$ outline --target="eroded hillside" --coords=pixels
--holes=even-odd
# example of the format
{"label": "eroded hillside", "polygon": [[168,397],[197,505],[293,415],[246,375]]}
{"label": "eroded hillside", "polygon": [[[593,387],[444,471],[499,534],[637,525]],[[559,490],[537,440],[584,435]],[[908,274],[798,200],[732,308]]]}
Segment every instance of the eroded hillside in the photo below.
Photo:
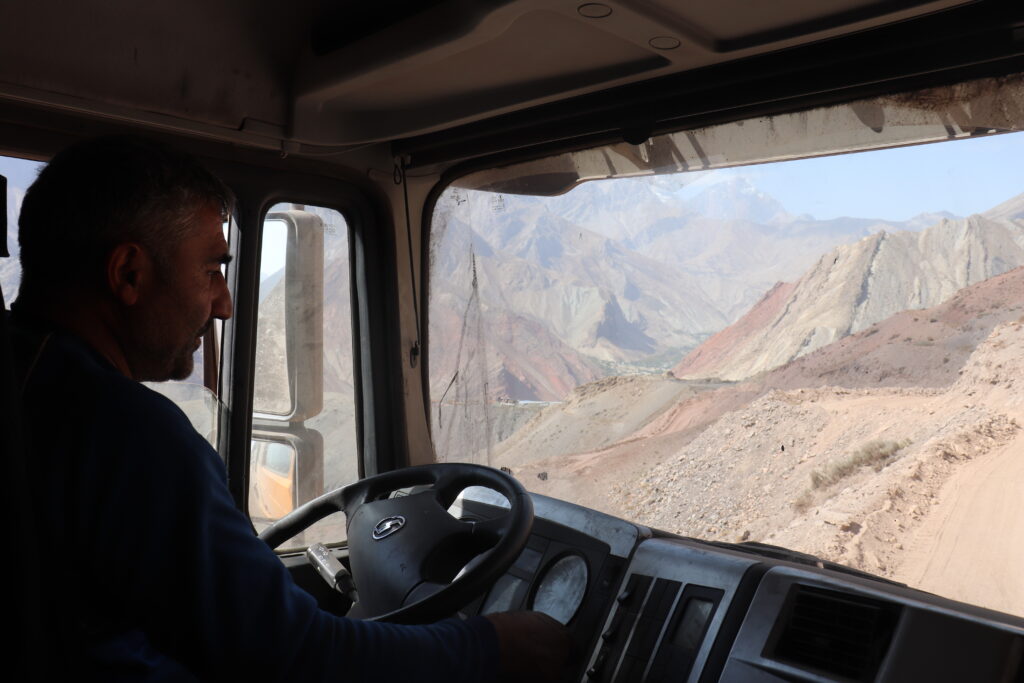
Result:
{"label": "eroded hillside", "polygon": [[[956,381],[969,356],[997,325],[1024,317],[1024,267],[964,289],[944,303],[930,309],[902,312],[865,330],[745,382],[680,381],[670,377],[609,378],[581,388],[564,404],[551,404],[497,451],[495,462],[530,473],[549,472],[546,487],[557,486],[563,470],[567,479],[586,472],[584,479],[600,489],[636,463],[657,461],[652,455],[680,448],[722,417],[772,392],[832,386],[850,389],[888,387],[896,388],[945,387]],[[616,434],[611,446],[602,434]],[[636,425],[634,432],[622,429],[625,424]],[[574,442],[569,435],[589,435]]]}
{"label": "eroded hillside", "polygon": [[[1007,559],[1007,547],[1014,556],[1024,542],[1024,509],[1018,492],[1024,484],[1024,384],[1024,326],[1019,320],[1001,325],[976,349],[951,386],[939,389],[898,388],[846,389],[835,387],[774,391],[727,415],[649,472],[611,488],[624,513],[653,526],[687,535],[731,541],[759,541],[794,548],[861,569],[1005,611],[1024,612],[1024,588],[1017,579],[978,585],[964,563],[990,566],[1018,566]],[[951,562],[963,571],[951,571]]]}
{"label": "eroded hillside", "polygon": [[854,244],[842,246],[823,256],[796,283],[777,286],[740,320],[716,335],[688,355],[672,371],[680,378],[712,377],[736,381],[776,368],[826,345],[860,331],[900,311],[935,306],[963,288],[1024,264],[1024,229],[1019,221],[1011,220],[999,213],[997,218],[979,214],[962,220],[944,220],[922,232],[879,232]]}

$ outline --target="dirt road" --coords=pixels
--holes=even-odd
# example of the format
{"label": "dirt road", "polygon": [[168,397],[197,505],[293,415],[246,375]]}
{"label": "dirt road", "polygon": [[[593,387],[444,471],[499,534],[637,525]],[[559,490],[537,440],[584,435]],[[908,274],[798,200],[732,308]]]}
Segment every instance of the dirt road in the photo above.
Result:
{"label": "dirt road", "polygon": [[895,578],[916,587],[943,595],[956,595],[958,599],[1016,614],[1024,614],[1024,583],[1021,579],[1021,569],[1024,564],[1024,439],[1017,438],[997,450],[964,465],[943,486],[935,506],[907,545],[906,560],[897,568]]}

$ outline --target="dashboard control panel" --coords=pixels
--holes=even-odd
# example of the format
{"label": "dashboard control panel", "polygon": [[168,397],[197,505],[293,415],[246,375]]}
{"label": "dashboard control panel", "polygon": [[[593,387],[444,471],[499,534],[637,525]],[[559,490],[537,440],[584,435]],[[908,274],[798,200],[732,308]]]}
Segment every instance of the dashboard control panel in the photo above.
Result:
{"label": "dashboard control panel", "polygon": [[627,569],[625,580],[613,604],[586,671],[586,680],[604,683],[682,681],[693,671],[702,671],[714,666],[714,645],[718,636],[729,631],[735,632],[742,615],[732,608],[735,603],[744,603],[744,588],[758,577],[763,566],[756,559],[696,546],[680,545],[683,541],[672,539],[651,539],[640,544]]}
{"label": "dashboard control panel", "polygon": [[[661,534],[595,511],[534,494],[536,518],[532,537],[516,563],[467,613],[485,613],[513,609],[540,610],[567,624],[583,656],[570,679],[584,683],[673,683],[707,681],[739,682],[962,681],[1024,683],[1024,619],[951,601],[785,549],[757,544],[718,544]],[[453,508],[453,515],[486,518],[500,513],[505,499],[484,489],[465,493]]]}

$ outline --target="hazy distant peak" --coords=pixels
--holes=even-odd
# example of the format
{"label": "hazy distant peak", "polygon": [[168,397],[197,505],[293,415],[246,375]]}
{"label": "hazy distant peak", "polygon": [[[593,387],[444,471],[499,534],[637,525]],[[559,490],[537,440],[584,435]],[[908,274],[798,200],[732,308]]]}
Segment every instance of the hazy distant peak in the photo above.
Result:
{"label": "hazy distant peak", "polygon": [[714,184],[701,192],[688,202],[686,207],[697,213],[710,218],[729,221],[736,220],[743,220],[757,223],[768,224],[783,222],[790,217],[783,206],[774,198],[758,189],[747,177],[735,176]]}
{"label": "hazy distant peak", "polygon": [[948,211],[942,211],[934,212],[925,212],[918,214],[906,221],[902,222],[902,226],[910,230],[922,230],[944,221],[954,221],[964,218]]}

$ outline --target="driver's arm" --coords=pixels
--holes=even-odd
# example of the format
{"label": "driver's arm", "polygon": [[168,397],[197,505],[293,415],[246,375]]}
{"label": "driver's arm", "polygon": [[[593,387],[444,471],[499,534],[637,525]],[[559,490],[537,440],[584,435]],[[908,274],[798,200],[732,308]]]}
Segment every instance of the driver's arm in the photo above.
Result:
{"label": "driver's arm", "polygon": [[538,612],[522,611],[487,615],[497,632],[500,651],[500,662],[499,681],[506,682],[518,681],[544,683],[554,683],[565,679],[565,668],[570,656],[571,642],[568,631],[562,624],[545,614]]}
{"label": "driver's arm", "polygon": [[172,403],[137,384],[128,401],[117,401],[123,412],[93,425],[103,442],[102,471],[87,473],[92,500],[82,508],[90,515],[79,520],[91,546],[87,550],[93,609],[108,611],[103,620],[139,626],[160,655],[176,660],[200,678],[233,680],[388,681],[487,681],[495,678],[499,649],[495,628],[488,619],[450,620],[429,626],[404,626],[340,618],[320,610],[310,595],[297,586],[275,554],[253,534],[249,523],[235,507],[227,489],[221,460]]}

